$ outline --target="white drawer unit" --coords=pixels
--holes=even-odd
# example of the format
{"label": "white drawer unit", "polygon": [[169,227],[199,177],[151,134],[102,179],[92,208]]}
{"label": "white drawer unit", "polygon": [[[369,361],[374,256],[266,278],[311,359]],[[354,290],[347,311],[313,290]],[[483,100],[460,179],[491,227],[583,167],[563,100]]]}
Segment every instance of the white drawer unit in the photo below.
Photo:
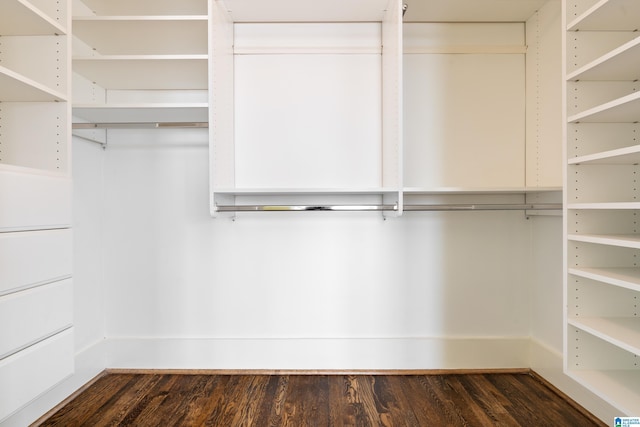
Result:
{"label": "white drawer unit", "polygon": [[0,422],[7,417],[73,373],[74,365],[72,259],[71,204],[72,200],[71,159],[71,0],[2,0],[0,6],[0,309]]}
{"label": "white drawer unit", "polygon": [[73,374],[74,370],[73,348],[74,344],[72,327],[8,357],[0,360],[0,422],[10,415],[15,411],[54,386],[65,378]]}
{"label": "white drawer unit", "polygon": [[2,268],[0,268],[0,296],[18,290],[48,283],[70,277],[72,273],[72,233],[70,229],[58,229],[56,230],[47,230],[7,233],[0,233],[0,258],[2,262]]}
{"label": "white drawer unit", "polygon": [[0,324],[5,325],[0,331],[0,360],[20,351],[44,339],[72,326],[73,318],[73,291],[71,279],[45,285],[0,297]]}
{"label": "white drawer unit", "polygon": [[70,227],[71,221],[71,181],[69,177],[11,171],[3,171],[0,164],[0,232]]}

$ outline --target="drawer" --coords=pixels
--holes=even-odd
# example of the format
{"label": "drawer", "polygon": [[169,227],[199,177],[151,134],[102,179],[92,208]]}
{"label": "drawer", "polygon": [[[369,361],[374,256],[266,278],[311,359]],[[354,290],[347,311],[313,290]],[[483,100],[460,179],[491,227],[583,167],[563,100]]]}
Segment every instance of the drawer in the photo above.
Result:
{"label": "drawer", "polygon": [[0,423],[11,414],[63,380],[74,373],[74,350],[73,329],[71,328],[0,361]]}
{"label": "drawer", "polygon": [[52,230],[6,233],[0,233],[0,295],[6,294],[14,290],[68,277],[72,274],[72,233],[70,229],[62,229],[60,230]]}
{"label": "drawer", "polygon": [[0,171],[0,231],[7,231],[49,228],[59,228],[71,226],[71,180],[67,177],[31,174],[9,171]]}
{"label": "drawer", "polygon": [[72,325],[73,319],[73,294],[72,279],[61,281],[33,288],[0,297],[0,356],[0,360],[16,352]]}

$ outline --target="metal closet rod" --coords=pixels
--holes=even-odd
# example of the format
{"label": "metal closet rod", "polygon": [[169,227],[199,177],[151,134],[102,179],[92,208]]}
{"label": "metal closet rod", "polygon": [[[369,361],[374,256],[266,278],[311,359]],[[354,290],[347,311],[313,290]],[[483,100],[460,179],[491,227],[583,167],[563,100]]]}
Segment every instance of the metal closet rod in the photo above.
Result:
{"label": "metal closet rod", "polygon": [[95,129],[129,129],[152,128],[208,128],[208,122],[124,122],[120,123],[72,123],[72,129],[82,129],[86,130]]}
{"label": "metal closet rod", "polygon": [[[362,212],[371,211],[398,211],[398,205],[382,204],[380,205],[217,205],[216,210],[220,212],[282,212],[305,211],[358,211]],[[524,210],[558,210],[562,209],[562,203],[548,203],[546,204],[408,204],[403,206],[403,211],[471,211]]]}

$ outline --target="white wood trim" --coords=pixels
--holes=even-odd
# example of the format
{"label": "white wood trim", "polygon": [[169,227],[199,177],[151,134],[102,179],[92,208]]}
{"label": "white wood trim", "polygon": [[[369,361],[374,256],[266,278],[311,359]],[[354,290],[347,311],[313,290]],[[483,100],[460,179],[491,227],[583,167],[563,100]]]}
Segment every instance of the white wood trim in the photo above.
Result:
{"label": "white wood trim", "polygon": [[109,367],[119,369],[467,369],[528,368],[528,337],[497,338],[493,337],[443,338],[327,338],[256,339],[228,338],[153,338],[115,337],[108,340],[110,358]]}

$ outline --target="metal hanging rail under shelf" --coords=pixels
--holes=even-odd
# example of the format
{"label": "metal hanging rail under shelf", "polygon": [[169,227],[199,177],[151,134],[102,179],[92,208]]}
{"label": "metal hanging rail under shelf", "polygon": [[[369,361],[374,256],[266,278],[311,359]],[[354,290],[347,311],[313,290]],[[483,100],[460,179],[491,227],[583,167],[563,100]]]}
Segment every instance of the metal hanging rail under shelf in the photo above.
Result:
{"label": "metal hanging rail under shelf", "polygon": [[[398,205],[383,204],[381,205],[219,205],[215,207],[218,212],[288,212],[311,211],[349,211],[356,212],[379,211],[398,211]],[[545,204],[409,204],[403,206],[403,211],[487,211],[510,210],[562,210],[562,203],[547,203]]]}
{"label": "metal hanging rail under shelf", "polygon": [[129,122],[123,122],[121,123],[73,123],[71,128],[80,130],[103,129],[150,129],[173,128],[209,128],[209,122]]}

